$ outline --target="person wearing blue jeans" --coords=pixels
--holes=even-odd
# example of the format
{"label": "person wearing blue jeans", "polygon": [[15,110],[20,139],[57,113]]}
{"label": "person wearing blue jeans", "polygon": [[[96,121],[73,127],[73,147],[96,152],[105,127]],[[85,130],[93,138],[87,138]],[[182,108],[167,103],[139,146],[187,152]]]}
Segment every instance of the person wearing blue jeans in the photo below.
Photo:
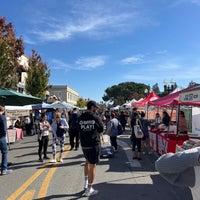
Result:
{"label": "person wearing blue jeans", "polygon": [[5,115],[3,115],[4,111],[4,107],[2,106],[0,106],[0,148],[2,156],[1,167],[1,175],[4,175],[12,173],[12,170],[7,169],[7,155],[8,151],[6,139],[7,123]]}

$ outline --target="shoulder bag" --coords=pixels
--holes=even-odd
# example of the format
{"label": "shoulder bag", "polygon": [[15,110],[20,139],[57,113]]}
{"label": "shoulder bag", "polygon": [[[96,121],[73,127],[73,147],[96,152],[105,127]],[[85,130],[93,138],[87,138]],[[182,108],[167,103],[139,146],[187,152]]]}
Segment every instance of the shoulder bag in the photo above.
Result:
{"label": "shoulder bag", "polygon": [[[139,120],[137,120],[136,123],[136,125],[134,125],[134,133],[136,138],[143,138],[144,136],[143,132],[142,131],[140,126],[142,125],[141,124]],[[140,124],[140,125],[139,125],[139,124]]]}

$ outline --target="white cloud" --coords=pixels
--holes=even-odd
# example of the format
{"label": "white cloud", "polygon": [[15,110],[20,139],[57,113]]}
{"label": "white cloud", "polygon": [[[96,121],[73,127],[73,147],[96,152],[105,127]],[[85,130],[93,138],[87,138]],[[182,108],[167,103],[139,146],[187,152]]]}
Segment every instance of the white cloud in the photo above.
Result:
{"label": "white cloud", "polygon": [[175,0],[177,1],[173,1],[171,5],[172,6],[177,6],[184,3],[189,3],[194,4],[198,6],[200,6],[200,0]]}
{"label": "white cloud", "polygon": [[52,59],[51,62],[50,66],[51,64],[51,69],[59,70],[62,69],[66,71],[67,71],[73,68],[71,65],[67,64],[64,62],[60,60],[56,59]]}
{"label": "white cloud", "polygon": [[28,44],[32,45],[36,44],[34,40],[31,40],[26,34],[23,38],[23,41]]}
{"label": "white cloud", "polygon": [[200,0],[187,0],[190,2],[199,6],[200,6]]}
{"label": "white cloud", "polygon": [[93,70],[104,65],[106,61],[107,57],[105,56],[94,56],[92,57],[82,57],[78,59],[73,63],[72,64],[68,64],[60,60],[56,59],[52,59],[51,62],[52,69],[57,69],[55,70],[62,69],[66,71],[73,70]]}
{"label": "white cloud", "polygon": [[137,2],[129,1],[124,2],[122,1],[117,1],[113,2],[106,0],[101,1],[81,1],[77,4],[73,2],[73,6],[68,4],[66,11],[60,13],[52,12],[45,12],[39,13],[39,11],[32,17],[35,18],[29,21],[34,25],[31,29],[29,33],[30,34],[40,41],[57,41],[70,39],[72,37],[77,34],[87,35],[88,37],[92,37],[92,39],[104,37],[109,37],[113,35],[121,34],[127,32],[132,32],[141,27],[152,25],[156,25],[156,23],[150,19],[152,18],[146,15],[144,9],[137,5]]}
{"label": "white cloud", "polygon": [[161,51],[157,51],[156,54],[161,55],[167,54],[168,51],[166,50],[159,50]]}
{"label": "white cloud", "polygon": [[157,66],[157,69],[161,70],[159,71],[170,70],[177,70],[181,68],[180,64],[169,62],[165,62],[167,63],[163,63]]}
{"label": "white cloud", "polygon": [[141,59],[145,56],[141,55],[133,55],[135,56],[128,57],[121,60],[122,64],[138,64],[143,62],[143,59]]}
{"label": "white cloud", "polygon": [[188,83],[192,80],[199,80],[200,78],[200,66],[188,66],[183,64],[177,63],[170,63],[166,64],[167,62],[162,63],[155,63],[152,65],[144,67],[144,66],[139,68],[135,67],[134,71],[130,71],[122,77],[126,80],[134,80],[144,82],[152,82],[154,85],[157,81],[162,83],[164,79],[168,80],[169,81],[173,78],[177,83],[183,81]]}
{"label": "white cloud", "polygon": [[82,70],[91,70],[99,67],[104,65],[107,58],[105,57],[107,56],[96,56],[92,57],[83,57],[78,59],[75,63],[75,64],[77,67],[77,69]]}

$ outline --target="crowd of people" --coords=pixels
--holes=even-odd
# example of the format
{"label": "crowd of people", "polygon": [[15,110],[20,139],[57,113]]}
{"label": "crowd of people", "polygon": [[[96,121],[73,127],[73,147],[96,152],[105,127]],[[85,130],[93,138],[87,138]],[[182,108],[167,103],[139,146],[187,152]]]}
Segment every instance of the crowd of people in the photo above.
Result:
{"label": "crowd of people", "polygon": [[[139,112],[135,106],[131,111],[111,111],[107,110],[100,113],[98,112],[98,106],[95,101],[89,101],[87,104],[87,110],[81,112],[75,107],[71,112],[67,112],[65,108],[60,112],[58,108],[54,112],[52,121],[48,121],[46,113],[41,113],[40,120],[36,122],[35,126],[38,137],[38,155],[40,163],[45,159],[50,159],[47,154],[47,150],[49,143],[50,134],[52,134],[52,160],[49,160],[54,163],[59,162],[63,163],[63,159],[62,155],[64,151],[65,137],[68,131],[69,137],[70,150],[78,150],[80,144],[85,158],[84,175],[84,190],[85,188],[84,196],[90,196],[95,195],[99,192],[93,188],[93,184],[96,172],[96,165],[99,161],[101,144],[101,137],[103,133],[109,135],[111,144],[112,145],[116,153],[118,149],[117,139],[118,133],[117,127],[120,123],[124,132],[128,123],[131,131],[132,156],[132,159],[142,160],[142,154],[148,154],[152,153],[149,137],[149,128],[151,125],[150,121],[146,119],[145,112]],[[7,153],[6,132],[7,128],[6,123],[6,118],[3,114],[4,108],[0,105],[0,149],[2,154],[1,171],[1,175],[12,173],[12,170],[8,169],[7,162]],[[159,113],[156,113],[154,124],[157,129],[161,125],[166,127],[170,126],[170,117],[166,111],[163,111],[163,116],[161,117]],[[185,119],[184,112],[180,110],[179,115],[179,125],[178,130],[180,133],[187,134],[187,123]],[[60,147],[59,156],[57,159],[56,157],[58,143]],[[139,131],[142,133],[139,137],[135,127],[139,127]],[[19,122],[15,122],[15,126],[20,127]],[[160,169],[158,163],[156,168]]]}

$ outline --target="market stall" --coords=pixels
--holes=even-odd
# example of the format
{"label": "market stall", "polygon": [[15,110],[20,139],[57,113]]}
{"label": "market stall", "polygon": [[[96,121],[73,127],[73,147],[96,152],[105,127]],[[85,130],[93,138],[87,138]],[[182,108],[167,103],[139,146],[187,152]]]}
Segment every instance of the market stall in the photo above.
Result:
{"label": "market stall", "polygon": [[200,122],[199,124],[200,118],[200,86],[199,84],[187,88],[181,91],[179,97],[179,104],[181,105],[188,106],[192,106],[192,135],[198,137],[200,137]]}
{"label": "market stall", "polygon": [[[200,144],[199,137],[200,139],[200,123],[199,125],[200,117],[200,85],[193,85],[189,87],[180,91],[170,94],[164,97],[162,97],[149,103],[150,105],[154,106],[158,106],[162,108],[174,108],[173,109],[178,111],[179,113],[180,107],[185,108],[192,107],[192,120],[192,133],[186,134],[182,134],[178,133],[178,129],[170,130],[170,127],[168,130],[154,129],[152,128],[150,132],[150,143],[153,149],[154,150],[160,154],[166,153],[169,152],[176,152],[177,148],[177,145],[180,149],[186,142],[192,143],[195,145]],[[179,122],[177,117],[176,124],[177,127],[179,123]]]}
{"label": "market stall", "polygon": [[29,116],[30,112],[31,109],[32,111],[32,106],[30,105],[26,106],[5,106],[5,113],[7,120],[7,127],[8,125],[7,134],[7,143],[14,143],[16,140],[23,139],[23,132],[22,128],[17,128],[14,126],[14,122],[18,119],[25,116]]}
{"label": "market stall", "polygon": [[156,111],[155,109],[152,109],[153,107],[150,108],[149,105],[149,103],[157,99],[159,99],[158,94],[157,96],[154,92],[150,92],[148,96],[145,98],[139,101],[135,102],[131,104],[131,107],[137,107],[139,111],[143,111],[147,113],[146,114],[147,119],[151,119],[150,120],[154,119],[154,118]]}
{"label": "market stall", "polygon": [[[177,130],[176,125],[171,125],[167,128],[162,128],[158,129],[152,128],[150,131],[150,143],[154,151],[158,152],[159,154],[163,154],[169,152],[175,152],[176,150],[176,144],[182,145],[184,141],[189,139],[189,135],[177,134]],[[149,102],[149,106],[155,106],[160,108],[169,109],[171,119],[173,118],[176,122],[176,109],[178,108],[179,102],[178,103],[179,95],[180,91],[178,91],[165,96],[160,98],[156,100]]]}

